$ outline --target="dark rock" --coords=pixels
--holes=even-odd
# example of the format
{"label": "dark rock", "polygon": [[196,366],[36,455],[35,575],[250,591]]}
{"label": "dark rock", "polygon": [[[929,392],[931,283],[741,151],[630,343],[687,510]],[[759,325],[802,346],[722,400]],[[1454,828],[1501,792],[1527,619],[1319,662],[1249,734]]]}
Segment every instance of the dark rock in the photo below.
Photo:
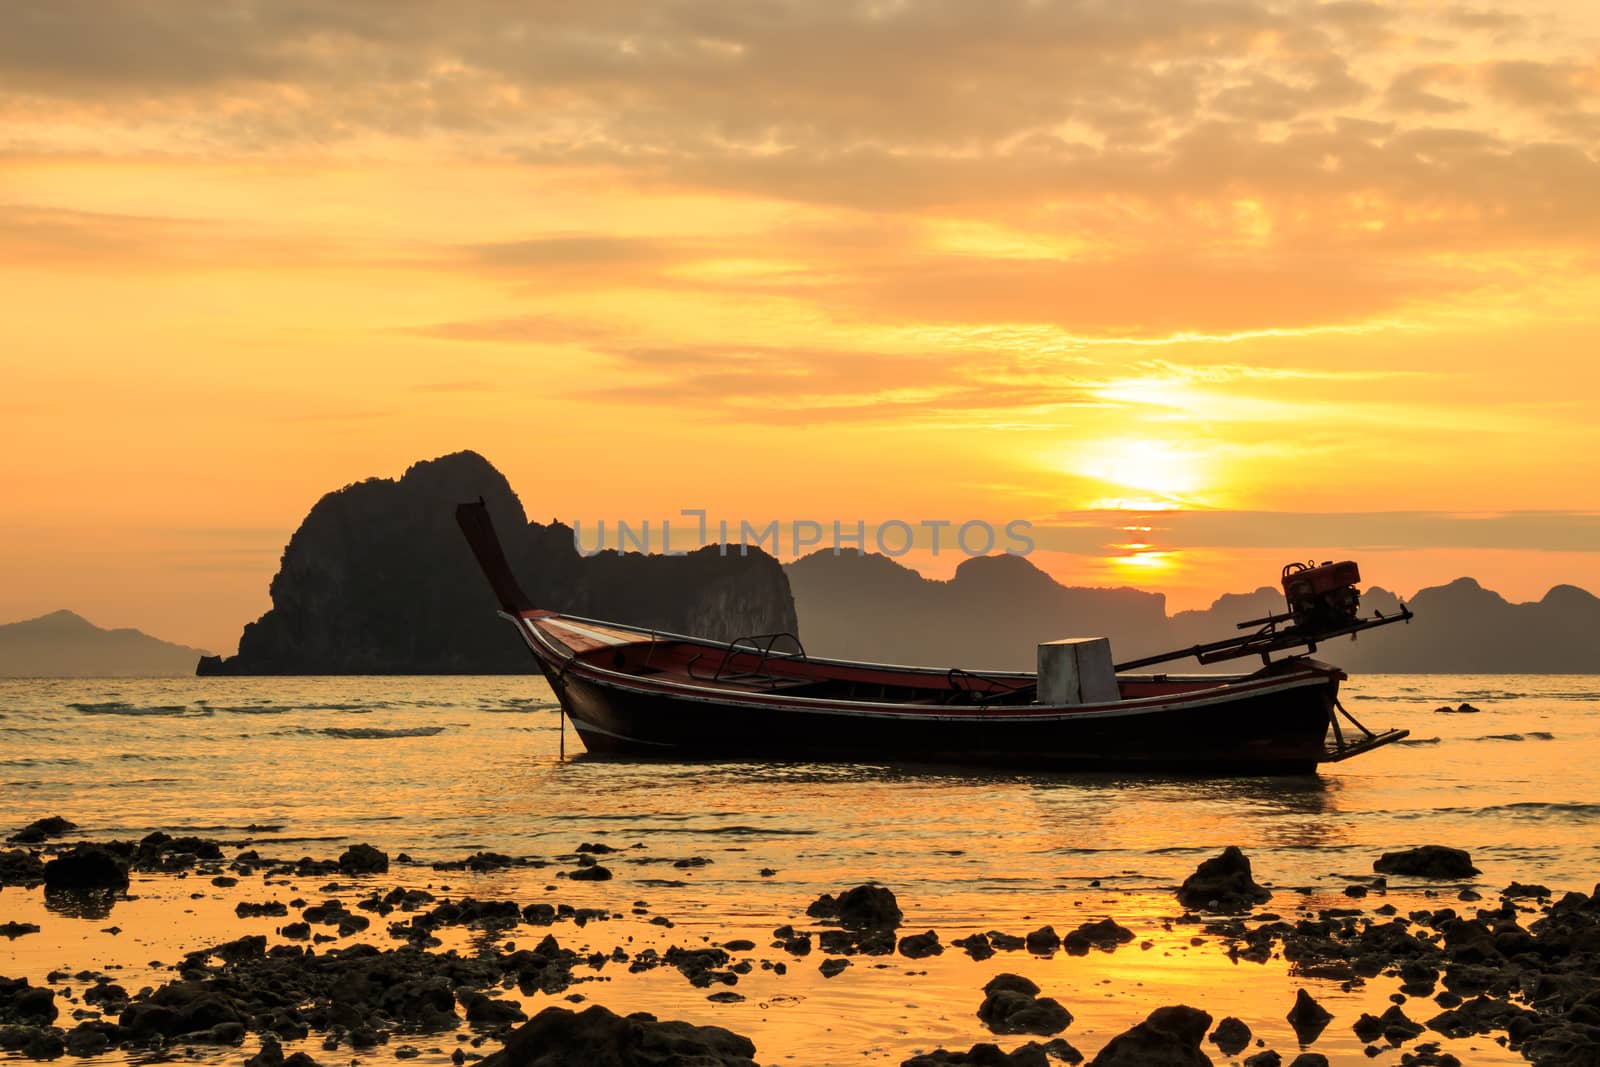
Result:
{"label": "dark rock", "polygon": [[1112,1039],[1090,1063],[1090,1067],[1209,1067],[1212,1061],[1201,1051],[1200,1044],[1211,1024],[1211,1016],[1204,1011],[1180,1005],[1156,1009],[1141,1023]]}
{"label": "dark rock", "polygon": [[42,1026],[53,1022],[60,1012],[55,1003],[55,993],[51,988],[30,986],[25,978],[9,991],[9,1004],[0,1004],[5,1020],[17,1022],[27,1025]]}
{"label": "dark rock", "polygon": [[1177,898],[1185,907],[1222,913],[1237,913],[1250,910],[1254,905],[1266,902],[1271,896],[1271,892],[1253,881],[1250,861],[1237,846],[1228,846],[1219,856],[1203,861],[1178,889]]}
{"label": "dark rock", "polygon": [[1028,979],[1014,974],[1003,973],[996,976],[984,987],[985,999],[977,1012],[978,1016],[991,1031],[998,1034],[1012,1034],[1023,1033],[1045,1035],[1057,1033],[1071,1024],[1073,1016],[1054,999],[1038,997],[1039,987]]}
{"label": "dark rock", "polygon": [[60,1032],[53,1028],[29,1026],[2,1026],[0,1030],[0,1050],[20,1053],[25,1058],[40,1060],[54,1060],[67,1052],[65,1042]]}
{"label": "dark rock", "polygon": [[857,886],[842,893],[837,898],[826,893],[807,907],[807,914],[815,918],[836,920],[844,927],[853,929],[890,928],[898,927],[903,917],[893,892],[885,887],[870,883]]}
{"label": "dark rock", "polygon": [[1514,881],[1499,894],[1505,899],[1543,899],[1551,896],[1551,892],[1548,887],[1538,884],[1525,884]]}
{"label": "dark rock", "polygon": [[278,900],[259,903],[243,902],[238,903],[235,908],[235,914],[240,918],[267,917],[283,917],[287,915],[287,906]]}
{"label": "dark rock", "polygon": [[59,816],[51,816],[36,820],[7,838],[10,842],[22,844],[39,844],[50,838],[61,836],[73,830],[77,829],[77,825]]}
{"label": "dark rock", "polygon": [[125,1008],[131,999],[124,986],[109,982],[102,982],[86,989],[83,993],[83,1000],[85,1004],[103,1006],[105,1010],[119,1012]]}
{"label": "dark rock", "polygon": [[9,921],[0,925],[0,935],[8,939],[13,939],[28,934],[40,932],[38,924]]}
{"label": "dark rock", "polygon": [[119,1035],[119,1028],[112,1024],[96,1021],[85,1020],[76,1027],[66,1033],[64,1040],[66,1054],[81,1058],[99,1055],[109,1050]]}
{"label": "dark rock", "polygon": [[1358,1039],[1365,1044],[1369,1044],[1377,1040],[1382,1034],[1384,1025],[1380,1018],[1364,1011],[1353,1025],[1352,1029]]}
{"label": "dark rock", "polygon": [[579,1013],[558,1007],[548,1007],[509,1036],[503,1049],[481,1061],[484,1067],[567,1067],[581,1063],[585,1067],[639,1067],[652,1064],[682,1064],[686,1067],[754,1067],[755,1046],[749,1039],[720,1027],[695,1025],[673,1021],[663,1022],[641,1012],[623,1018],[596,1004]]}
{"label": "dark rock", "polygon": [[180,1019],[177,1010],[164,1005],[146,1001],[132,1004],[122,1012],[119,1022],[122,1028],[137,1038],[166,1037],[180,1032]]}
{"label": "dark rock", "polygon": [[1382,1036],[1392,1044],[1399,1045],[1418,1036],[1424,1032],[1425,1028],[1407,1017],[1398,1004],[1387,1009],[1379,1018]]}
{"label": "dark rock", "polygon": [[352,846],[339,857],[338,865],[341,872],[347,874],[365,874],[386,873],[389,869],[389,858],[386,853],[368,844],[359,843]]}
{"label": "dark rock", "polygon": [[29,851],[19,849],[0,852],[0,886],[31,886],[39,884],[43,879],[44,863],[38,856]]}
{"label": "dark rock", "polygon": [[824,978],[831,978],[837,976],[850,966],[850,960],[842,958],[829,958],[823,960],[819,966],[819,970]]}
{"label": "dark rock", "polygon": [[1225,1056],[1232,1057],[1248,1047],[1252,1034],[1251,1029],[1239,1019],[1229,1016],[1220,1021],[1210,1036],[1210,1040],[1215,1043]]}
{"label": "dark rock", "polygon": [[126,889],[129,883],[128,863],[103,846],[91,844],[80,844],[43,865],[43,879],[46,889],[64,890],[107,888],[112,889]]}
{"label": "dark rock", "polygon": [[1133,940],[1134,934],[1111,919],[1107,918],[1096,922],[1084,923],[1063,938],[1062,942],[1070,953],[1081,955],[1085,953],[1092,947],[1107,951]]}
{"label": "dark rock", "polygon": [[612,872],[603,865],[596,864],[592,866],[579,868],[568,873],[568,878],[572,880],[585,881],[598,881],[611,880],[613,876]]}
{"label": "dark rock", "polygon": [[1426,845],[1406,850],[1383,854],[1374,864],[1375,872],[1433,879],[1460,879],[1478,875],[1480,871],[1472,864],[1470,856],[1465,850],[1437,845]]}
{"label": "dark rock", "polygon": [[1312,1052],[1303,1052],[1290,1062],[1289,1067],[1329,1067],[1329,1062],[1326,1056],[1320,1053]]}
{"label": "dark rock", "polygon": [[1025,935],[1024,942],[1029,952],[1039,955],[1049,955],[1055,952],[1061,945],[1061,939],[1052,926],[1047,925]]}
{"label": "dark rock", "polygon": [[982,933],[976,933],[966,938],[956,939],[951,943],[964,950],[968,956],[977,962],[994,956],[995,951],[988,937]]}
{"label": "dark rock", "polygon": [[1302,987],[1297,990],[1296,1001],[1286,1017],[1293,1028],[1301,1044],[1309,1044],[1315,1041],[1332,1019],[1332,1015],[1312,998]]}
{"label": "dark rock", "polygon": [[725,555],[718,545],[672,558],[608,551],[580,556],[569,526],[529,524],[522,506],[501,473],[476,453],[462,452],[413,465],[399,480],[371,479],[325,495],[311,510],[291,538],[270,588],[273,608],[243,630],[236,657],[201,659],[198,674],[261,674],[524,673],[527,668],[527,650],[493,613],[493,598],[453,518],[460,502],[484,497],[513,570],[532,601],[557,610],[723,640],[749,634],[799,631],[787,579],[779,563],[759,549]]}
{"label": "dark rock", "polygon": [[[1461,1067],[1461,1061],[1453,1054],[1442,1052],[1437,1042],[1418,1046],[1412,1052],[1402,1054],[1400,1062],[1403,1067]],[[1557,1067],[1577,1067],[1584,1061],[1566,1061]],[[1544,1060],[1536,1056],[1535,1061],[1548,1064],[1549,1060]]]}
{"label": "dark rock", "polygon": [[1270,1049],[1251,1055],[1243,1060],[1244,1067],[1280,1067],[1282,1060],[1279,1053]]}
{"label": "dark rock", "polygon": [[1082,1054],[1064,1040],[1059,1038],[1045,1043],[1029,1042],[1007,1053],[992,1043],[978,1043],[965,1052],[941,1049],[904,1060],[901,1067],[1048,1067],[1052,1057],[1072,1065],[1082,1062]]}
{"label": "dark rock", "polygon": [[944,950],[935,931],[929,930],[922,934],[905,936],[901,939],[898,946],[900,954],[912,959],[919,959],[942,954]]}
{"label": "dark rock", "polygon": [[266,950],[266,939],[264,935],[249,935],[217,946],[211,952],[230,964],[263,957]]}
{"label": "dark rock", "polygon": [[470,990],[463,990],[458,997],[465,1011],[467,1020],[471,1023],[486,1025],[497,1025],[523,1021],[528,1017],[515,1002],[490,997]]}
{"label": "dark rock", "polygon": [[215,1044],[238,1045],[244,1041],[246,1033],[244,1025],[240,1022],[231,1020],[218,1023],[206,1031],[205,1040],[209,1043]]}
{"label": "dark rock", "polygon": [[261,1046],[257,1054],[244,1061],[244,1067],[283,1067],[285,1060],[278,1038],[269,1032],[261,1038]]}

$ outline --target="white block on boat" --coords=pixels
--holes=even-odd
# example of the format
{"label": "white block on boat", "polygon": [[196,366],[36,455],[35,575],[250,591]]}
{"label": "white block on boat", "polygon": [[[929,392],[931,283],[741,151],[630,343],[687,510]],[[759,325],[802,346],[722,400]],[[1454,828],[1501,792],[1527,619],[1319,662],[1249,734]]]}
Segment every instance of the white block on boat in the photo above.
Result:
{"label": "white block on boat", "polygon": [[1120,699],[1120,691],[1115,674],[1109,639],[1101,636],[1064,639],[1040,644],[1038,648],[1038,702],[1047,705],[1068,705],[1112,702]]}

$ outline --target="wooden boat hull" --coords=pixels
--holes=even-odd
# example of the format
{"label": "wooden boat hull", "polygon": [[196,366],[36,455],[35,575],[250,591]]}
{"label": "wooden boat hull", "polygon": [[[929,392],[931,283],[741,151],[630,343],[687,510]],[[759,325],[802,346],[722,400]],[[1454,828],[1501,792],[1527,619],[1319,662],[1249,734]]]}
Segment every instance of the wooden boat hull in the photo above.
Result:
{"label": "wooden boat hull", "polygon": [[695,696],[626,688],[547,670],[559,700],[590,753],[669,759],[729,758],[967,764],[1069,770],[1114,770],[1207,773],[1297,774],[1309,772],[1329,756],[1325,744],[1337,679],[1235,695],[1206,704],[1195,702],[1102,714],[1075,712],[1011,714],[1019,709],[985,709],[972,713],[929,714],[883,709],[812,707],[778,703],[755,706]]}

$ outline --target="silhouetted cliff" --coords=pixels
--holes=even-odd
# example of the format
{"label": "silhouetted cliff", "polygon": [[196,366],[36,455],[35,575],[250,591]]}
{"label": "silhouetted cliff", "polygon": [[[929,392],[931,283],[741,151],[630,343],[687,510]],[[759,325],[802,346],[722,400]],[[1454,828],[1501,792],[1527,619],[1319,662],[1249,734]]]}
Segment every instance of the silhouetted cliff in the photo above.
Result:
{"label": "silhouetted cliff", "polygon": [[454,521],[455,505],[483,496],[523,588],[542,607],[726,640],[746,634],[798,629],[787,582],[777,561],[762,553],[722,556],[713,548],[676,558],[607,552],[586,558],[578,553],[569,527],[528,523],[522,505],[502,475],[477,453],[462,452],[414,465],[399,480],[371,479],[328,494],[318,501],[289,542],[271,587],[272,609],[244,629],[237,656],[201,659],[199,674],[521,673],[532,669],[532,658],[511,627],[497,617],[494,599]]}
{"label": "silhouetted cliff", "polygon": [[1106,589],[1064,587],[1023,557],[1000,555],[964,560],[949,581],[930,580],[882,555],[845,552],[836,556],[829,549],[795,561],[786,567],[809,654],[927,666],[957,666],[969,669],[1033,670],[1039,642],[1070,636],[1109,636],[1116,654],[1166,630],[1165,597],[1128,588]]}
{"label": "silhouetted cliff", "polygon": [[0,625],[0,677],[163,677],[189,674],[202,651],[160,640],[135,629],[103,629],[71,611],[62,610],[29,620]]}

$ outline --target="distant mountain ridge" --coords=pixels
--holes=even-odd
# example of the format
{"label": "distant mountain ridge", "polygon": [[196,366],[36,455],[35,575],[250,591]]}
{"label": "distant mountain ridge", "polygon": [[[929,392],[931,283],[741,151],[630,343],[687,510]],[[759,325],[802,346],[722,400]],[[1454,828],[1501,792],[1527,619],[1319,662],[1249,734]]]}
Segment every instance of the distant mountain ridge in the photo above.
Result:
{"label": "distant mountain ridge", "polygon": [[202,650],[167,642],[131,628],[104,629],[69,610],[61,610],[36,618],[0,625],[0,677],[166,677],[192,674],[196,660],[207,653]]}
{"label": "distant mountain ridge", "polygon": [[807,650],[811,655],[929,666],[945,665],[976,669],[1033,669],[1038,642],[1066,636],[1107,636],[1116,650],[1134,646],[1167,626],[1164,595],[1126,588],[1102,589],[1064,587],[1020,555],[977,557],[963,561],[949,581],[931,580],[883,555],[822,550],[785,566]]}
{"label": "distant mountain ridge", "polygon": [[[1284,610],[1282,590],[1265,586],[1251,593],[1222,595],[1209,608],[1166,615],[1163,595],[1125,588],[1065,587],[1022,557],[988,557],[964,561],[949,582],[929,579],[885,556],[826,550],[786,565],[807,651],[812,655],[975,669],[1033,670],[1038,643],[1068,636],[1107,636],[1119,662],[1238,634],[1237,623]],[[1571,585],[1556,586],[1538,602],[1514,605],[1469,577],[1422,590],[1407,602],[1416,619],[1319,646],[1317,656],[1356,673],[1600,673],[1600,598]],[[1399,612],[1400,600],[1394,593],[1376,586],[1363,590],[1362,614]],[[1171,671],[1198,670],[1193,659],[1172,661]],[[1210,669],[1247,669],[1251,661],[1239,659]]]}

